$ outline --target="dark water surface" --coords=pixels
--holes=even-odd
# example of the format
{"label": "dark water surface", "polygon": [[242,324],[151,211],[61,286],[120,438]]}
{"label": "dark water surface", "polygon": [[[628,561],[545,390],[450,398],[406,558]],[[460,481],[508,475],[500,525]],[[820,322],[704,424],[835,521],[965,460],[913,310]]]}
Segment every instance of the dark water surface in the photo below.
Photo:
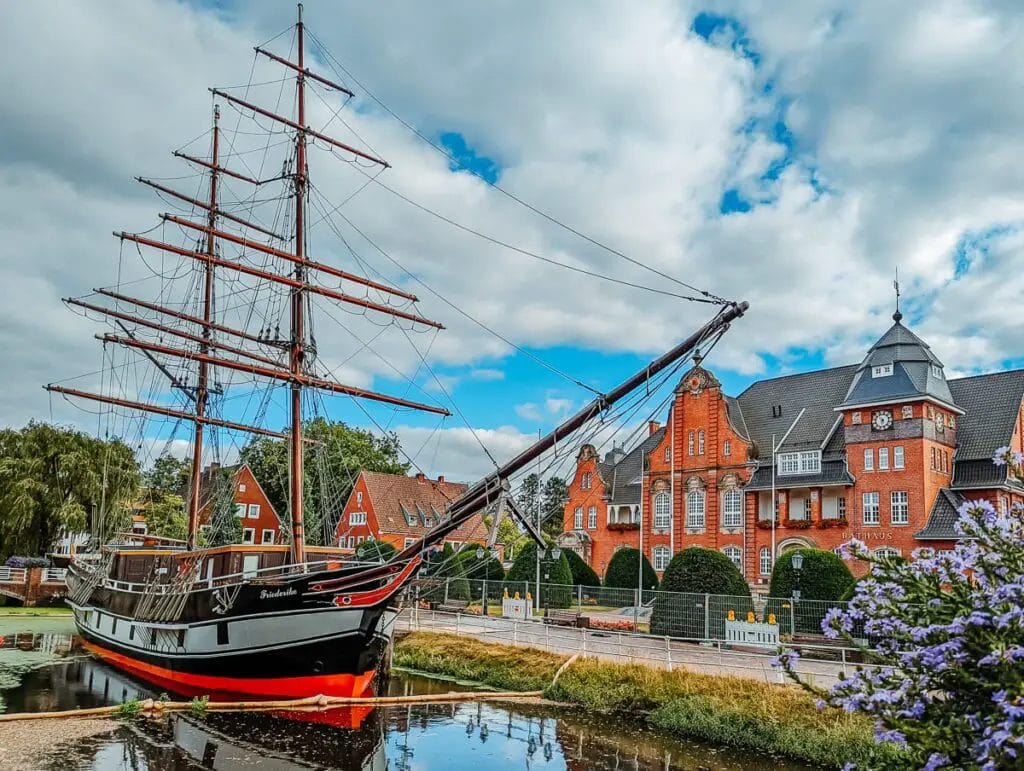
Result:
{"label": "dark water surface", "polygon": [[[324,712],[209,713],[201,717],[185,714],[125,721],[110,734],[79,741],[44,768],[93,770],[234,769],[332,769],[376,771],[504,771],[508,769],[537,769],[541,771],[667,771],[671,769],[798,769],[807,767],[742,751],[714,748],[659,735],[632,721],[591,715],[582,711],[542,705],[480,702],[449,705],[341,709]],[[0,711],[16,712],[58,710],[123,703],[127,699],[158,696],[149,686],[80,653],[70,619],[0,618]],[[394,694],[439,693],[470,687],[396,672],[387,687]]]}

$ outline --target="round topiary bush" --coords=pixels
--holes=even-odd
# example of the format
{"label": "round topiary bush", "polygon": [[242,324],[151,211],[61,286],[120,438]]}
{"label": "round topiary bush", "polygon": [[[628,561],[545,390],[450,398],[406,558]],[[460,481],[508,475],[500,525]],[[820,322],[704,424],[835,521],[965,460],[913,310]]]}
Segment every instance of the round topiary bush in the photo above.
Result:
{"label": "round topiary bush", "polygon": [[489,582],[488,591],[489,596],[493,596],[491,584],[496,586],[505,579],[505,572],[500,560],[491,556],[488,550],[484,549],[485,553],[484,558],[478,558],[477,552],[481,547],[473,543],[470,548],[463,548],[455,557],[453,570],[448,575],[468,579],[472,599],[477,600],[481,598],[485,581]]}
{"label": "round topiary bush", "polygon": [[[621,548],[614,552],[613,556],[608,565],[605,575],[604,586],[609,588],[636,589],[638,584],[640,554],[638,549],[630,548]],[[656,573],[645,555],[643,559],[643,570],[642,589],[651,590],[658,588],[658,581]]]}
{"label": "round topiary bush", "polygon": [[651,623],[651,634],[700,639],[724,639],[725,624],[729,610],[733,611],[737,619],[743,619],[753,607],[749,587],[734,562],[720,551],[690,546],[675,555],[664,572],[661,586],[655,600]]}
{"label": "round topiary bush", "polygon": [[[539,598],[534,598],[536,607],[564,608],[569,607],[573,596],[572,573],[564,549],[557,560],[550,557],[550,549],[546,549],[542,556],[540,567],[541,592]],[[537,569],[537,551],[536,544],[530,543],[522,549],[506,575],[504,584],[510,595],[517,591],[524,597],[527,591],[532,594],[535,588]]]}
{"label": "round topiary bush", "polygon": [[447,596],[449,601],[470,601],[471,597],[470,584],[465,578],[450,578],[448,581],[448,591]]}
{"label": "round topiary bush", "polygon": [[572,584],[585,587],[600,587],[601,583],[599,578],[594,570],[574,551],[569,549],[564,551],[566,557],[572,574]]}
{"label": "round topiary bush", "polygon": [[[827,610],[842,599],[854,583],[852,574],[844,562],[834,552],[812,548],[801,548],[781,554],[776,560],[771,579],[767,611],[775,614],[780,625],[780,631],[785,634],[822,634],[821,624]],[[804,557],[800,572],[793,567],[792,556],[798,553]],[[793,590],[800,590],[800,601],[792,604]]]}
{"label": "round topiary bush", "polygon": [[385,562],[391,559],[398,551],[396,547],[388,542],[370,539],[358,545],[355,553],[358,560],[368,562],[376,561]]}

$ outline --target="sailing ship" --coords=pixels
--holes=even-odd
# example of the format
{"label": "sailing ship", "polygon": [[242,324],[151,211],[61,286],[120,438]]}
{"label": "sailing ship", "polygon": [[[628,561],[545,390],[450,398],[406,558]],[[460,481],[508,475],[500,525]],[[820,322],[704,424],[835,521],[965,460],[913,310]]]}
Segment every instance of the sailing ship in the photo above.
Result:
{"label": "sailing ship", "polygon": [[[202,219],[163,213],[162,222],[192,236],[191,245],[181,246],[144,233],[115,232],[123,246],[172,257],[190,266],[196,304],[190,313],[167,302],[130,297],[122,288],[94,290],[107,303],[71,298],[65,302],[105,318],[123,333],[98,336],[107,345],[140,353],[167,378],[166,387],[180,397],[176,406],[51,384],[46,389],[67,398],[90,400],[134,414],[160,416],[193,426],[187,543],[177,548],[105,544],[96,553],[79,555],[69,564],[67,597],[86,648],[110,664],[174,692],[210,692],[272,697],[364,694],[385,664],[400,597],[422,566],[425,556],[463,523],[489,509],[509,512],[538,543],[544,544],[534,524],[525,518],[510,495],[512,479],[541,457],[663,372],[671,372],[699,346],[720,336],[747,308],[746,303],[721,301],[713,317],[689,337],[611,391],[602,394],[513,459],[501,465],[450,503],[436,527],[383,563],[354,560],[327,546],[307,546],[304,529],[304,411],[312,391],[442,415],[450,413],[443,407],[344,384],[316,369],[316,344],[310,328],[311,296],[427,330],[444,326],[417,313],[413,292],[313,259],[308,249],[310,174],[307,150],[312,144],[365,166],[387,169],[388,163],[373,153],[313,128],[306,118],[306,98],[311,84],[351,97],[351,90],[306,66],[306,31],[300,6],[293,34],[295,60],[258,46],[255,54],[283,68],[295,91],[293,119],[224,89],[209,89],[244,117],[270,124],[291,154],[269,180],[229,165],[241,152],[223,153],[218,101],[215,106],[209,157],[174,152],[208,179],[206,199],[190,196],[160,182],[138,178],[165,198],[189,205]],[[207,431],[239,432],[282,439],[289,448],[288,545],[234,545],[199,549],[202,460]],[[288,388],[288,430],[229,420],[211,406],[221,393],[214,374],[227,371]],[[216,282],[227,276],[238,294],[266,285],[286,294],[289,329],[226,324]],[[288,237],[279,236],[274,226],[242,217],[247,199],[226,203],[219,194],[225,182],[261,189],[272,184],[286,185]],[[337,280],[337,287],[319,282],[322,276]]]}

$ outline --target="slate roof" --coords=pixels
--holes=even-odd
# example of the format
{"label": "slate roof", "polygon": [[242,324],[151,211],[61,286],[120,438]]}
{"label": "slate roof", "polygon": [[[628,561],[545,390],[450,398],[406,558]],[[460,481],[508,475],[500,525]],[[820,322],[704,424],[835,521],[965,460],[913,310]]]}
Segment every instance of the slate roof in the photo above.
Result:
{"label": "slate roof", "polygon": [[[785,489],[812,486],[839,485],[852,485],[855,481],[848,471],[844,460],[822,461],[820,474],[791,475],[776,475],[775,482],[776,489]],[[769,458],[767,463],[759,466],[744,489],[751,490],[771,490],[771,466]]]}
{"label": "slate roof", "polygon": [[[901,315],[897,312],[894,316],[895,323],[869,350],[853,378],[843,401],[842,406],[850,406],[911,398],[930,397],[951,406],[956,402],[942,372],[942,364],[927,344],[900,323]],[[872,376],[873,368],[880,365],[893,365],[892,375],[877,377]],[[937,367],[938,375],[932,370]]]}
{"label": "slate roof", "polygon": [[[378,521],[380,533],[420,537],[433,527],[424,524],[423,514],[434,518],[434,526],[449,505],[469,488],[467,484],[364,470],[361,475]],[[487,532],[480,515],[476,515],[461,525],[448,536],[452,540],[486,539]],[[413,515],[415,522],[410,523],[405,512]]]}
{"label": "slate roof", "polygon": [[957,489],[966,489],[984,487],[1003,486],[1007,481],[1007,466],[996,466],[990,458],[983,460],[966,460],[958,461],[954,459],[953,467],[954,471],[951,486]]}
{"label": "slate roof", "polygon": [[967,413],[966,418],[961,418],[957,427],[958,448],[955,460],[991,460],[996,449],[1009,444],[1024,394],[1024,370],[1009,371],[951,380],[949,386],[957,405]]}
{"label": "slate roof", "polygon": [[918,531],[914,537],[921,540],[939,539],[944,540],[958,539],[959,537],[954,527],[958,517],[958,509],[964,499],[959,494],[944,488],[939,493],[934,504],[925,527]]}
{"label": "slate roof", "polygon": [[662,440],[666,429],[662,427],[644,439],[618,462],[609,468],[605,463],[599,466],[608,496],[608,502],[612,505],[624,505],[639,504],[641,499],[643,460],[646,455],[653,451]]}
{"label": "slate roof", "polygon": [[[736,399],[750,440],[756,444],[759,457],[770,462],[773,433],[777,443],[793,427],[780,451],[818,449],[836,422],[837,416],[834,408],[841,402],[858,365],[840,367],[758,381],[751,385]],[[773,415],[773,407],[781,407],[781,414]],[[802,408],[806,411],[793,426]]]}

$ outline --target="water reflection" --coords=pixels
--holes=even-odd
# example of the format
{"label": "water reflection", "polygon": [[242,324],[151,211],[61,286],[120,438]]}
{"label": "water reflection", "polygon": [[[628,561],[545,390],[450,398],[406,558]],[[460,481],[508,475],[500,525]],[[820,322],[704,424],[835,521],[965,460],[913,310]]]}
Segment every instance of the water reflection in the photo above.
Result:
{"label": "water reflection", "polygon": [[[124,722],[110,735],[82,740],[44,768],[117,769],[212,769],[228,771],[256,766],[281,770],[324,768],[358,771],[459,771],[463,769],[540,769],[544,771],[657,771],[709,769],[797,768],[801,766],[666,738],[627,720],[602,718],[584,712],[526,703],[504,704],[478,702],[440,705],[416,704],[402,707],[251,713],[210,712],[202,716],[184,713]],[[74,637],[51,629],[33,636],[2,634],[4,651],[0,651],[0,675],[13,656],[49,656],[48,664],[22,673],[20,685],[0,691],[8,711],[41,711],[97,706],[158,695],[149,687],[79,652]],[[386,687],[390,694],[436,693],[462,689],[455,684],[411,676],[395,676]]]}

